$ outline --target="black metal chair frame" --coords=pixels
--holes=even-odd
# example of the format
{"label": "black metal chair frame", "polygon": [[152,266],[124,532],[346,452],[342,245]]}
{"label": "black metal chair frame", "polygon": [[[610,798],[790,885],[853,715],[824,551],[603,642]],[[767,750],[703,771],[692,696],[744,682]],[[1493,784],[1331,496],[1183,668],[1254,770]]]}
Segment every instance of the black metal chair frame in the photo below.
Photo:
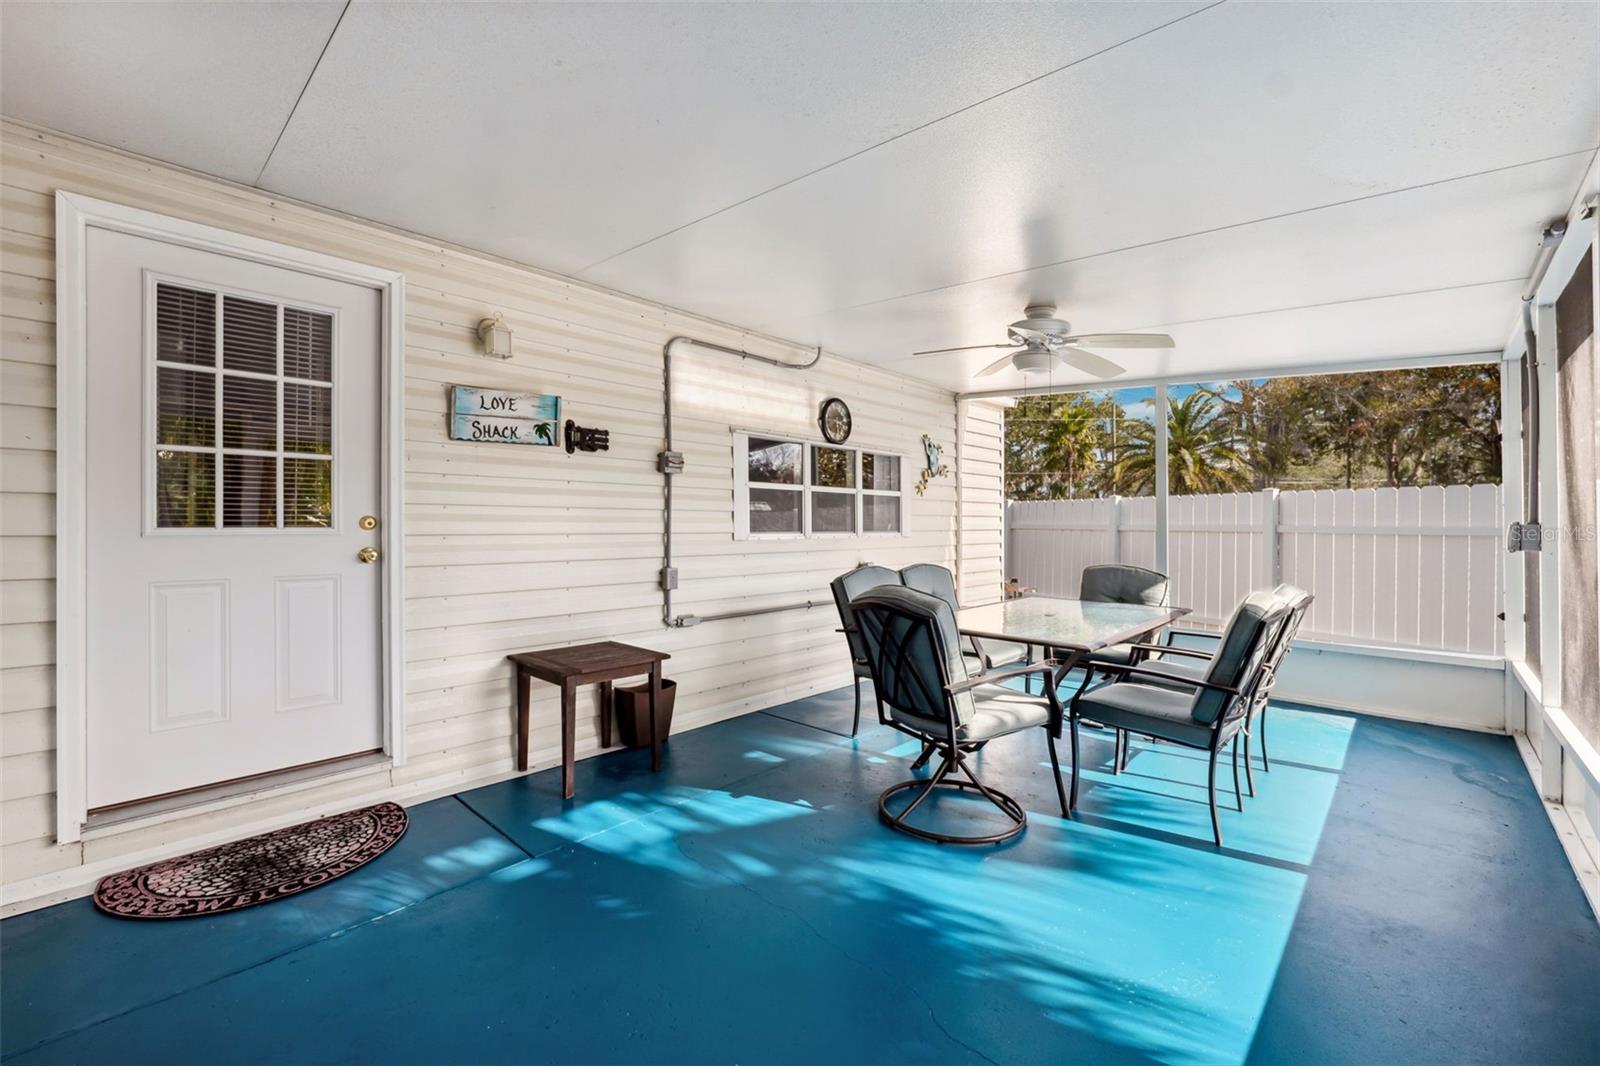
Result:
{"label": "black metal chair frame", "polygon": [[[925,764],[934,753],[942,760],[930,778],[912,778],[886,788],[878,798],[879,819],[892,829],[915,837],[943,844],[978,845],[1002,843],[1019,835],[1027,826],[1026,812],[1014,798],[983,783],[966,758],[983,748],[988,741],[962,741],[954,697],[975,688],[1041,672],[1045,673],[1044,697],[1048,698],[1050,713],[1045,729],[1053,773],[1063,817],[1070,817],[1070,806],[1062,783],[1056,746],[1065,712],[1048,679],[1056,664],[1049,660],[1016,665],[957,681],[947,679],[941,666],[942,692],[930,692],[918,674],[909,669],[911,636],[924,627],[930,640],[936,639],[931,620],[914,618],[894,648],[884,650],[895,658],[895,675],[911,679],[928,702],[943,701],[945,712],[945,732],[922,731],[887,714],[881,694],[878,699],[879,722],[924,744],[913,770]],[[947,834],[909,824],[908,818],[937,788],[979,794],[1007,817],[1008,827],[995,833],[973,836]],[[920,792],[897,814],[887,806],[891,796],[920,787]],[[874,670],[874,691],[880,693],[883,687]],[[950,777],[957,769],[966,775],[965,781]]]}
{"label": "black metal chair frame", "polygon": [[[1265,654],[1241,687],[1231,687],[1202,679],[1184,680],[1183,684],[1218,692],[1231,697],[1211,727],[1210,743],[1205,746],[1167,736],[1159,739],[1197,750],[1208,751],[1208,803],[1215,844],[1219,847],[1224,843],[1216,800],[1216,769],[1218,757],[1224,747],[1234,742],[1232,764],[1236,810],[1243,812],[1243,794],[1240,783],[1237,736],[1246,727],[1256,692],[1264,676]],[[1078,800],[1079,759],[1077,730],[1080,719],[1078,700],[1089,687],[1089,680],[1095,670],[1116,674],[1119,680],[1145,678],[1171,684],[1174,678],[1138,665],[1095,663],[1073,697],[1068,709],[1072,740],[1073,760],[1069,807],[1075,811]],[[1259,640],[1274,641],[1287,626],[1290,615],[1286,608],[1284,613]],[[1129,730],[1121,726],[1113,757],[1118,770],[1126,756],[1126,740],[1120,737]]]}

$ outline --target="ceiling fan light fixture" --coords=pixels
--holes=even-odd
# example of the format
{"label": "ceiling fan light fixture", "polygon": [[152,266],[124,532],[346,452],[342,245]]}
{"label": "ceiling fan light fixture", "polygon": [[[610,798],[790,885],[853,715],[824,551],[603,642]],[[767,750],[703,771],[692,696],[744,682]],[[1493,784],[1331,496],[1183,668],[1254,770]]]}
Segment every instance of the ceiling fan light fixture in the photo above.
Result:
{"label": "ceiling fan light fixture", "polygon": [[1025,374],[1030,373],[1048,372],[1053,369],[1056,359],[1052,353],[1042,348],[1029,347],[1015,353],[1011,358],[1014,367]]}

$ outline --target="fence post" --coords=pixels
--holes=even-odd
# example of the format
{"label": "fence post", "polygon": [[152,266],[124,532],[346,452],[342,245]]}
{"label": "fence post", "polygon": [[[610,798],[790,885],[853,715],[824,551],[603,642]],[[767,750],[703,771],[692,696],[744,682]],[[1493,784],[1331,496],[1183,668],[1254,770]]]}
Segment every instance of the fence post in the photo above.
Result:
{"label": "fence post", "polygon": [[1113,495],[1108,498],[1109,510],[1108,527],[1110,562],[1117,563],[1121,562],[1120,543],[1120,516],[1121,496]]}
{"label": "fence post", "polygon": [[1278,524],[1279,492],[1274,486],[1263,490],[1262,534],[1263,538],[1263,568],[1268,582],[1274,587],[1280,583],[1280,553]]}

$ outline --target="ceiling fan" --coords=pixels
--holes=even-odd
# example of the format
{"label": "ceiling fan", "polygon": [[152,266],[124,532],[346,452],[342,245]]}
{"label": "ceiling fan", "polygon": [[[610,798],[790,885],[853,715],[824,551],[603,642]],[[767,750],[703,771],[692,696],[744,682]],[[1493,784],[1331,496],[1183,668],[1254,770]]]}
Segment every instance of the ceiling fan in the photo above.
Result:
{"label": "ceiling fan", "polygon": [[985,349],[1010,349],[1011,353],[978,372],[977,376],[986,376],[1010,366],[1025,373],[1050,371],[1059,365],[1069,366],[1102,379],[1112,378],[1124,373],[1124,367],[1089,351],[1085,347],[1167,349],[1175,347],[1172,338],[1164,334],[1143,334],[1121,333],[1072,335],[1070,323],[1057,317],[1055,304],[1042,303],[1026,306],[1023,318],[1007,326],[1009,343],[958,347],[915,352],[917,356]]}

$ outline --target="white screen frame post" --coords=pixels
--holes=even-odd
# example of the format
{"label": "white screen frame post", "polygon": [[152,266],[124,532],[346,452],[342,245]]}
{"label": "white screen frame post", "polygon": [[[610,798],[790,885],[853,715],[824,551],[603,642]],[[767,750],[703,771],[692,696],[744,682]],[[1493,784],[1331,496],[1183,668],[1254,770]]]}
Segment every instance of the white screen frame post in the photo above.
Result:
{"label": "white screen frame post", "polygon": [[1169,416],[1168,387],[1164,382],[1154,386],[1153,415],[1155,423],[1155,543],[1154,547],[1155,569],[1163,575],[1169,574],[1169,521],[1168,510],[1170,490],[1169,479]]}

